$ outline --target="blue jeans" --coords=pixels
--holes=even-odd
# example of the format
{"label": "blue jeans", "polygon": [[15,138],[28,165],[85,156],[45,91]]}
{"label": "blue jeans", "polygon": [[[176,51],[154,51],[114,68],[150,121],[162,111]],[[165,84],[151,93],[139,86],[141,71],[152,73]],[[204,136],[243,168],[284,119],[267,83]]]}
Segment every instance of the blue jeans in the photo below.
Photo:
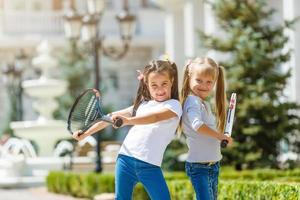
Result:
{"label": "blue jeans", "polygon": [[131,200],[134,186],[139,182],[141,182],[152,200],[170,200],[170,196],[169,191],[162,172],[161,168],[157,166],[148,163],[128,156],[123,155],[119,155],[117,159],[116,168],[115,191],[116,195],[115,200]]}
{"label": "blue jeans", "polygon": [[215,200],[217,199],[218,187],[218,182],[219,170],[220,166],[218,161],[214,164],[210,166],[206,164],[196,163],[192,163],[186,162],[185,166],[187,175],[188,175],[191,181],[193,186],[196,193],[197,200]]}

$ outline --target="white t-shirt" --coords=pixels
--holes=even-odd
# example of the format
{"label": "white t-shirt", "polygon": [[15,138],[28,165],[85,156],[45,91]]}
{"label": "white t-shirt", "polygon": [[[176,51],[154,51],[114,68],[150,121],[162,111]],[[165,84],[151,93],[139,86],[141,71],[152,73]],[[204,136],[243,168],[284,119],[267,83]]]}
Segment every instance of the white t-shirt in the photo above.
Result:
{"label": "white t-shirt", "polygon": [[137,109],[136,116],[141,116],[160,111],[161,109],[166,108],[173,112],[178,116],[172,118],[154,123],[143,125],[136,125],[131,128],[128,133],[122,145],[119,153],[125,155],[130,156],[135,158],[157,166],[161,166],[162,161],[164,152],[167,146],[175,136],[175,132],[178,126],[182,113],[182,109],[179,101],[177,100],[172,99],[162,102],[158,102],[153,100],[142,103]]}

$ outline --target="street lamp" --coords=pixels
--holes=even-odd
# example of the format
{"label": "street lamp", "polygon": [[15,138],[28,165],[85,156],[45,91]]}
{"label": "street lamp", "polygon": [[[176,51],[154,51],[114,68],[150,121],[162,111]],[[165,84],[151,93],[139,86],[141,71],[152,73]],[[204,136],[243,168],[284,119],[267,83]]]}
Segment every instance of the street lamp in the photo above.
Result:
{"label": "street lamp", "polygon": [[3,69],[2,72],[5,76],[9,94],[10,96],[11,105],[13,110],[10,112],[15,113],[11,116],[10,120],[15,121],[21,121],[23,118],[23,107],[22,109],[23,101],[22,99],[23,89],[21,85],[22,81],[22,76],[24,69],[28,63],[28,56],[23,52],[25,51],[22,50],[18,51],[14,58],[14,62],[6,64]]}
{"label": "street lamp", "polygon": [[[113,59],[120,59],[124,57],[128,51],[130,42],[135,30],[135,16],[129,14],[128,10],[128,2],[124,0],[124,11],[116,16],[120,29],[120,34],[122,42],[122,49],[117,49],[109,47],[107,48],[103,46],[104,38],[100,32],[100,24],[105,6],[105,0],[87,0],[87,13],[83,16],[78,14],[75,8],[71,8],[64,16],[65,21],[64,25],[65,33],[66,37],[72,41],[73,47],[76,47],[76,41],[80,39],[84,42],[92,44],[92,52],[94,68],[94,87],[99,90],[101,83],[100,57],[103,53],[103,55]],[[97,143],[96,150],[97,154],[96,163],[96,167],[95,171],[98,172],[102,171],[100,143],[100,136],[97,132],[96,137]]]}

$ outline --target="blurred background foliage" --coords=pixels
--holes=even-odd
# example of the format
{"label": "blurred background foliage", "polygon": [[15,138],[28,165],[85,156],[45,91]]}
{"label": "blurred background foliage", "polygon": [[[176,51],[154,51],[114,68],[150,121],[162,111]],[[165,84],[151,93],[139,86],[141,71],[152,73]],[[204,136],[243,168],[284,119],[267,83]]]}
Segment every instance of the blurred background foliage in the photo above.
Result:
{"label": "blurred background foliage", "polygon": [[235,142],[233,148],[226,149],[223,153],[225,155],[223,161],[227,164],[234,165],[237,169],[261,167],[270,167],[277,168],[279,165],[277,158],[280,153],[280,144],[283,140],[288,145],[289,150],[293,150],[299,153],[299,134],[300,130],[299,105],[290,101],[289,96],[284,92],[291,74],[290,67],[283,68],[284,64],[289,61],[292,50],[286,48],[288,38],[284,33],[285,30],[291,28],[296,21],[286,21],[282,24],[275,23],[272,19],[276,11],[268,8],[264,0],[253,1],[247,0],[217,0],[213,3],[211,3],[216,19],[224,37],[218,37],[199,32],[202,44],[206,49],[216,51],[226,56],[226,61],[219,63],[225,67],[227,73],[228,93],[228,97],[232,91],[237,93],[237,103],[236,118],[234,126],[233,135]]}
{"label": "blurred background foliage", "polygon": [[[201,39],[201,47],[223,54],[227,58],[221,63],[227,71],[228,95],[232,92],[236,92],[238,96],[237,103],[236,118],[233,130],[234,147],[223,150],[223,160],[224,164],[235,166],[236,169],[266,167],[279,168],[278,158],[282,148],[280,144],[284,143],[287,151],[291,151],[300,154],[300,130],[299,105],[290,101],[289,97],[285,90],[291,74],[289,66],[283,68],[284,64],[288,63],[292,50],[286,48],[288,37],[283,33],[287,29],[292,28],[294,23],[299,21],[286,21],[280,25],[272,19],[276,11],[268,8],[265,0],[254,1],[250,0],[215,0],[211,5],[223,37],[207,35],[203,32],[198,32]],[[69,110],[75,99],[84,89],[92,87],[92,62],[86,50],[71,42],[69,46],[58,56],[61,73],[61,78],[67,80],[69,84],[67,92],[59,100],[59,109],[55,113],[55,119],[67,120]],[[183,163],[178,160],[178,156],[186,152],[187,148],[185,143],[182,139],[173,141],[166,150],[163,165],[164,170],[184,170]],[[116,129],[107,129],[101,136],[105,140],[117,140]],[[114,110],[113,104],[105,107],[106,114]],[[16,118],[13,110],[14,101],[10,110],[11,121]],[[296,167],[300,164],[290,160],[287,167]],[[8,127],[6,132],[10,132]]]}

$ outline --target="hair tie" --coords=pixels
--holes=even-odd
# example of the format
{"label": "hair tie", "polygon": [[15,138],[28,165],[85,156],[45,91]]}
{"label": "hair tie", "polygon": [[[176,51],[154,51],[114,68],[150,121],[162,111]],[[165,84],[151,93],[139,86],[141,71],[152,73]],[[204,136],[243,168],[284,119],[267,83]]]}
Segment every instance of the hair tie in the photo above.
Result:
{"label": "hair tie", "polygon": [[164,60],[166,61],[170,61],[170,57],[169,54],[165,53],[163,57]]}
{"label": "hair tie", "polygon": [[140,71],[142,70],[136,70],[138,74],[137,78],[140,82],[141,81],[144,79],[144,74]]}
{"label": "hair tie", "polygon": [[164,61],[169,61],[170,63],[170,57],[168,53],[167,53],[160,55],[158,59]]}

